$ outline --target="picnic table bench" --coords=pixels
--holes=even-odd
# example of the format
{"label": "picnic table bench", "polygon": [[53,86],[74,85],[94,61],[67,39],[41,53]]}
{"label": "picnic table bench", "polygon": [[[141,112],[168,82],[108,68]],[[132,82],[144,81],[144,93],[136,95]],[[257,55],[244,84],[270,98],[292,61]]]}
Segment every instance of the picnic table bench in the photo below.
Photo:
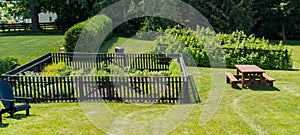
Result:
{"label": "picnic table bench", "polygon": [[269,87],[273,87],[273,82],[276,80],[264,73],[263,74],[264,82],[265,80],[268,84],[269,82]]}
{"label": "picnic table bench", "polygon": [[226,73],[226,82],[231,84],[233,88],[234,87],[237,85],[238,81],[238,79],[231,73]]}

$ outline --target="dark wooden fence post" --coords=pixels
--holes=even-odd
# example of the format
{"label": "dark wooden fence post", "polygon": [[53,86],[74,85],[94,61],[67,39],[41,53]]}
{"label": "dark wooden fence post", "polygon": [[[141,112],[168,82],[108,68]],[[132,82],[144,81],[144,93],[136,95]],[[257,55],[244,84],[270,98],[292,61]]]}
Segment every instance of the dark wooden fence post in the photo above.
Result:
{"label": "dark wooden fence post", "polygon": [[78,89],[77,89],[79,92],[78,99],[79,97],[80,101],[83,101],[84,99],[84,93],[83,84],[83,80],[82,76],[79,76],[77,81],[78,85]]}
{"label": "dark wooden fence post", "polygon": [[285,51],[285,54],[286,62],[289,63],[288,50],[287,48]]}

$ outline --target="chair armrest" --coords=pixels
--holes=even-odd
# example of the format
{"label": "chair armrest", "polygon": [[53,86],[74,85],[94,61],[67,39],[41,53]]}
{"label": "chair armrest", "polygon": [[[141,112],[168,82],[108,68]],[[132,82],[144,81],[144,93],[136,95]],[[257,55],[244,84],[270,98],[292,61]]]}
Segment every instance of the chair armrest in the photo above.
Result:
{"label": "chair armrest", "polygon": [[30,99],[31,100],[33,99],[30,97],[13,97],[18,100],[22,100],[26,102],[27,103],[29,103]]}
{"label": "chair armrest", "polygon": [[15,97],[13,98],[18,99],[29,100],[33,100],[32,99],[31,97]]}
{"label": "chair armrest", "polygon": [[8,99],[0,99],[1,101],[14,102],[14,100]]}
{"label": "chair armrest", "polygon": [[9,109],[12,110],[14,106],[14,101],[16,100],[8,99],[0,99],[2,101],[4,101],[9,102],[10,106]]}

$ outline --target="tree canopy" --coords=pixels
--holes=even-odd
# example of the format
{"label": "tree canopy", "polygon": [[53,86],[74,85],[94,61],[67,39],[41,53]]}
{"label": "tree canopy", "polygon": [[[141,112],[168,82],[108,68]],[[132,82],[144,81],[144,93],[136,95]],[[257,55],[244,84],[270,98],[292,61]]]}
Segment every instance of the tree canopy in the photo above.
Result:
{"label": "tree canopy", "polygon": [[[300,33],[300,2],[297,0],[182,0],[195,8],[206,17],[217,32],[229,33],[238,30],[242,30],[249,34],[253,33],[260,37],[264,36],[273,39],[296,39]],[[59,25],[63,25],[66,29],[74,25],[74,24],[85,20],[95,15],[108,6],[121,0],[68,0],[64,1],[60,0],[18,0],[16,6],[15,10],[11,10],[11,13],[15,15],[24,15],[30,13],[33,25],[32,30],[35,31],[39,31],[38,13],[45,11],[55,12],[58,16],[56,23]],[[167,28],[168,25],[174,25],[168,20],[155,17],[146,17],[130,20],[114,31],[123,32],[135,32],[141,29],[144,30],[154,30],[158,28]],[[148,0],[129,0],[127,7],[128,11],[126,14],[129,14],[135,11],[139,11],[138,7],[143,8],[142,4],[147,4]],[[185,12],[179,9],[178,12]],[[128,31],[129,28],[132,31]]]}

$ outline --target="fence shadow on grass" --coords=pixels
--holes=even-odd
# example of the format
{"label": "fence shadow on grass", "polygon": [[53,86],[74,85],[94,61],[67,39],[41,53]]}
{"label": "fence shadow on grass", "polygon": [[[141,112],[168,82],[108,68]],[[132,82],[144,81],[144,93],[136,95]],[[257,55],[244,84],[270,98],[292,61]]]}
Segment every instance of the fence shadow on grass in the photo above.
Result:
{"label": "fence shadow on grass", "polygon": [[191,99],[190,98],[190,103],[200,103],[201,102],[200,97],[199,97],[197,88],[195,83],[194,82],[193,76],[189,75],[191,76],[188,76],[189,82],[189,88],[190,92],[189,92]]}

